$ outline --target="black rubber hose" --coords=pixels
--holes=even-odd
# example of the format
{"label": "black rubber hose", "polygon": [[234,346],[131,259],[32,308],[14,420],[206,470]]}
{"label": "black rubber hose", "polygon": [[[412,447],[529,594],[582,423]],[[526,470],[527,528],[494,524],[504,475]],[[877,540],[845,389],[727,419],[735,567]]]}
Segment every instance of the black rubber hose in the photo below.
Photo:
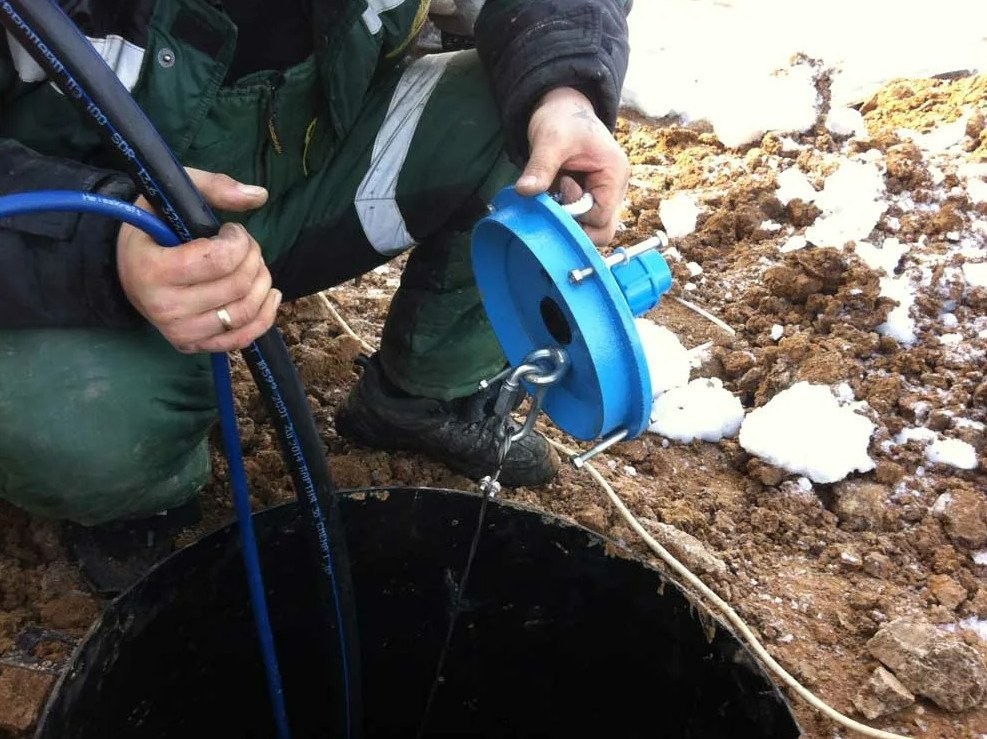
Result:
{"label": "black rubber hose", "polygon": [[[118,151],[123,168],[182,241],[215,235],[220,224],[169,148],[126,89],[71,20],[51,0],[0,0],[0,23],[15,37],[73,103],[93,122],[108,145]],[[311,546],[320,561],[320,598],[326,609],[327,627],[337,632],[335,649],[341,670],[333,680],[344,700],[333,702],[339,709],[341,736],[356,737],[362,733],[362,710],[357,619],[344,530],[324,448],[302,385],[278,329],[272,328],[243,353],[278,433],[282,453],[292,477]]]}

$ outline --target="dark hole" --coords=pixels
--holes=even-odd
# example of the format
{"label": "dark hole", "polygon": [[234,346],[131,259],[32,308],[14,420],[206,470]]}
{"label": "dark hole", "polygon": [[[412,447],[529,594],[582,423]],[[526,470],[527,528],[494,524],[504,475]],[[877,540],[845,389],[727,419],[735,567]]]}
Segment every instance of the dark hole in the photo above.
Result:
{"label": "dark hole", "polygon": [[568,322],[564,314],[558,304],[550,297],[544,297],[540,303],[540,310],[541,316],[549,332],[555,340],[564,346],[569,344],[572,340],[572,332]]}
{"label": "dark hole", "polygon": [[[424,737],[439,739],[561,739],[595,737],[694,739],[796,739],[800,734],[784,700],[729,629],[706,630],[701,610],[660,573],[633,559],[611,556],[601,537],[563,521],[495,501],[488,508],[469,583]],[[98,628],[85,642],[45,711],[36,739],[271,739],[275,737],[240,556],[238,530],[232,525],[178,552],[107,609]],[[402,739],[416,736],[448,627],[451,598],[469,548],[480,502],[473,493],[392,488],[341,495],[339,510],[346,527],[358,613],[364,739]],[[295,739],[342,738],[334,722],[341,704],[332,649],[338,635],[320,616],[316,569],[295,505],[265,510],[254,517],[289,717]]]}

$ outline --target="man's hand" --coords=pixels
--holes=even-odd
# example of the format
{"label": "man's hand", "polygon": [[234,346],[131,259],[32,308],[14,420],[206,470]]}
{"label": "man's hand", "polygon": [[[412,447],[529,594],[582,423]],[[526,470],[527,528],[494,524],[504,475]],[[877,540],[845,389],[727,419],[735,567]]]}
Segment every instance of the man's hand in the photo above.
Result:
{"label": "man's hand", "polygon": [[590,192],[596,201],[593,209],[579,219],[595,245],[603,246],[612,239],[616,231],[620,206],[626,193],[631,169],[626,156],[604,124],[596,117],[593,106],[586,96],[573,88],[558,88],[546,94],[536,106],[528,128],[528,136],[531,154],[526,167],[515,188],[521,195],[532,196],[547,191],[557,179],[565,202],[571,202],[581,195],[580,190]]}
{"label": "man's hand", "polygon": [[[180,351],[187,353],[229,351],[246,347],[272,326],[282,295],[271,287],[272,281],[257,242],[238,224],[226,223],[215,238],[197,240],[172,248],[161,247],[142,232],[126,224],[121,227],[117,242],[117,267],[124,292],[134,307]],[[248,211],[263,206],[268,196],[264,188],[240,184],[226,175],[188,169],[188,173],[209,204],[218,209],[234,212]],[[231,328],[225,327],[217,312],[224,308],[231,320]],[[136,205],[151,211],[147,202],[140,198]]]}

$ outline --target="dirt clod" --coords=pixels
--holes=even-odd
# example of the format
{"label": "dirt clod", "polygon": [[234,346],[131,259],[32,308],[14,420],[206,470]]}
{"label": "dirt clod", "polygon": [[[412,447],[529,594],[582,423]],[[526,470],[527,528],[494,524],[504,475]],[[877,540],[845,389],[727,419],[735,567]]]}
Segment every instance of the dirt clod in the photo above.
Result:
{"label": "dirt clod", "polygon": [[834,486],[836,497],[835,511],[843,527],[852,531],[879,531],[885,528],[889,520],[888,509],[888,489],[883,485],[854,479],[841,482]]}
{"label": "dirt clod", "polygon": [[932,575],[929,581],[929,587],[933,596],[941,605],[950,610],[954,610],[967,598],[967,589],[949,575],[944,574]]}
{"label": "dirt clod", "polygon": [[33,728],[39,716],[43,702],[54,680],[54,675],[43,672],[10,666],[1,666],[0,671],[0,730],[17,735],[27,732]]}

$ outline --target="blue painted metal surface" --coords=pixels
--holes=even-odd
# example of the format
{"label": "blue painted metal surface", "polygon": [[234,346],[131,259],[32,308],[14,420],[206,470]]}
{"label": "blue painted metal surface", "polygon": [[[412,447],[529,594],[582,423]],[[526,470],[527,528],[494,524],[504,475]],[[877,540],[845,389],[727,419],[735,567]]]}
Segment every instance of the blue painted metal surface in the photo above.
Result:
{"label": "blue painted metal surface", "polygon": [[[648,427],[652,402],[650,374],[633,317],[651,309],[671,284],[671,276],[661,256],[651,251],[611,270],[578,223],[547,195],[530,198],[520,196],[511,188],[505,188],[494,199],[492,213],[477,223],[473,233],[472,250],[473,266],[486,311],[510,364],[517,366],[532,350],[559,345],[569,353],[571,368],[560,382],[548,388],[542,408],[558,427],[577,439],[592,440],[624,428],[632,439]],[[570,280],[572,270],[592,268],[594,272],[578,283]]]}

